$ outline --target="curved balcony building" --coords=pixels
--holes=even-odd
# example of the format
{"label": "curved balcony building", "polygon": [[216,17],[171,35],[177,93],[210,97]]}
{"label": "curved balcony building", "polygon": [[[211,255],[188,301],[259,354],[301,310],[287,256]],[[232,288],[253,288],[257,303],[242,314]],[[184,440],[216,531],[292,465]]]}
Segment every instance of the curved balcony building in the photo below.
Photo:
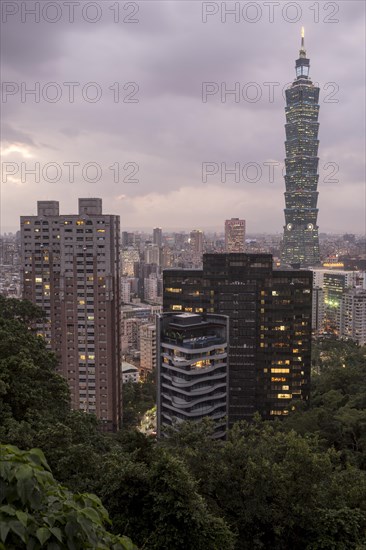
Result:
{"label": "curved balcony building", "polygon": [[228,317],[221,315],[210,314],[204,315],[185,313],[181,314],[171,313],[164,313],[158,319],[158,436],[164,436],[164,426],[171,426],[179,422],[187,420],[199,421],[206,417],[212,418],[215,422],[215,437],[224,437],[227,429],[228,397]]}

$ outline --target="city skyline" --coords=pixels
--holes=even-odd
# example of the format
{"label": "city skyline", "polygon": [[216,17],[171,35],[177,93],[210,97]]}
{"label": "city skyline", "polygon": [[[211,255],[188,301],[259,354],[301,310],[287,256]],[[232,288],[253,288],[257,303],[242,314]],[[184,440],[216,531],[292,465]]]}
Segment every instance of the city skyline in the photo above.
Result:
{"label": "city skyline", "polygon": [[[62,200],[64,212],[72,212],[77,196],[103,196],[106,210],[121,216],[121,228],[144,227],[220,228],[223,220],[232,217],[246,218],[249,233],[281,233],[283,225],[283,110],[285,103],[281,89],[293,80],[293,61],[297,51],[301,25],[305,26],[308,53],[312,60],[311,78],[319,82],[321,106],[319,208],[319,225],[323,233],[364,233],[364,205],[360,198],[364,192],[363,78],[364,4],[357,2],[339,2],[337,15],[320,11],[318,24],[314,21],[316,14],[304,5],[299,21],[290,23],[293,13],[277,14],[271,24],[265,10],[256,24],[228,17],[224,24],[221,13],[203,18],[201,3],[139,3],[138,24],[120,26],[111,22],[112,12],[106,13],[94,26],[76,17],[73,24],[63,19],[52,25],[43,20],[36,25],[10,16],[4,28],[3,80],[32,88],[32,82],[42,85],[52,82],[61,84],[62,96],[59,102],[34,102],[30,96],[21,102],[21,92],[8,95],[3,103],[2,161],[21,165],[56,163],[63,168],[59,183],[35,182],[30,175],[23,184],[19,180],[20,172],[2,182],[2,232],[18,230],[18,216],[27,211],[34,195],[40,200]],[[259,183],[242,180],[236,184],[231,175],[223,183],[221,163],[229,170],[238,162],[241,169],[251,162],[261,167],[263,177]],[[65,82],[98,83],[104,93],[97,103],[85,101],[75,87],[75,103],[67,102]],[[116,164],[137,163],[139,183],[114,183],[112,165]],[[114,103],[115,90],[109,90],[115,84],[138,83],[137,103]],[[217,92],[202,97],[203,82],[223,84],[229,93],[237,81],[240,86],[240,102],[230,93],[225,104]],[[89,162],[96,162],[103,170],[103,180],[94,184],[81,180],[81,169]],[[256,88],[251,88],[243,100],[243,87],[250,82],[258,85],[262,96],[256,103],[249,100]],[[79,162],[74,183],[67,183],[65,163]],[[220,171],[202,181],[202,163],[210,163],[220,167]],[[265,83],[280,83],[273,87],[273,103],[269,100],[270,88]],[[274,164],[274,182],[270,182],[269,162]],[[188,217],[180,206],[189,203]],[[339,171],[333,175],[333,163],[337,163]],[[131,86],[123,95],[134,92]]]}

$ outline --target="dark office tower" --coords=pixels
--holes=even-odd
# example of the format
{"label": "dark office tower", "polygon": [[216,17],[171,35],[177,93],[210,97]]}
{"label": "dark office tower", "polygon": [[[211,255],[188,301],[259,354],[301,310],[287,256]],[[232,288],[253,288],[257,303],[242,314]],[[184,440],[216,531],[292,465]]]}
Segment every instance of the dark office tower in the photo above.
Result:
{"label": "dark office tower", "polygon": [[214,436],[218,438],[225,436],[228,420],[228,367],[227,363],[228,327],[228,317],[210,314],[206,315],[189,313],[178,314],[171,312],[158,316],[157,329],[158,340],[157,347],[158,388],[157,397],[157,418],[158,436],[164,435],[165,426],[171,426],[184,420],[197,421],[207,417],[211,418],[214,422]]}
{"label": "dark office tower", "polygon": [[229,425],[239,420],[250,420],[257,411],[266,419],[288,414],[291,400],[309,398],[312,301],[312,272],[300,270],[272,270],[272,256],[268,254],[234,254],[203,254],[203,270],[183,270],[169,269],[164,271],[163,311],[224,314],[229,317]]}
{"label": "dark office tower", "polygon": [[157,245],[160,249],[161,248],[163,243],[162,234],[162,229],[160,228],[154,228],[153,231],[153,244]]}
{"label": "dark office tower", "polygon": [[319,252],[319,243],[317,219],[318,212],[317,205],[318,194],[317,190],[318,178],[318,140],[319,88],[313,85],[309,77],[309,70],[310,64],[304,46],[304,33],[302,32],[300,55],[296,62],[296,79],[290,88],[286,90],[286,140],[285,144],[286,150],[285,164],[286,168],[285,182],[286,186],[285,199],[285,220],[282,259],[284,264],[303,267],[314,266],[320,263]]}
{"label": "dark office tower", "polygon": [[102,214],[102,199],[79,199],[79,214],[60,215],[58,201],[38,201],[38,216],[21,216],[22,275],[23,297],[38,305],[46,312],[47,320],[36,328],[56,355],[59,361],[58,370],[69,383],[72,408],[95,414],[102,422],[103,430],[112,431],[119,427],[121,414],[120,395],[120,371],[119,272],[119,216]]}

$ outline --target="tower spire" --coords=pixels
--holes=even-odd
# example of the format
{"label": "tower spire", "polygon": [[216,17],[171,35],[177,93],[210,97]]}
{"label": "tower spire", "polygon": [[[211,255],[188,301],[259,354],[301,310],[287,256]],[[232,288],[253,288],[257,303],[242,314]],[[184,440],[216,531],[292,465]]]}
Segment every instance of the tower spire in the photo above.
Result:
{"label": "tower spire", "polygon": [[305,31],[304,27],[302,27],[301,32],[301,44],[300,53],[300,57],[306,57],[306,53],[304,41],[305,35]]}

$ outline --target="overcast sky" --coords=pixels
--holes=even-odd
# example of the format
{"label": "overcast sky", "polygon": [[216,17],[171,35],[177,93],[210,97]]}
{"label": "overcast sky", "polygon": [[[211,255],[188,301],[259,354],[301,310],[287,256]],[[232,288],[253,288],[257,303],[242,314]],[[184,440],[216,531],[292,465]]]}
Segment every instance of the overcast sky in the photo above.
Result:
{"label": "overcast sky", "polygon": [[[17,230],[20,215],[36,214],[36,200],[59,200],[62,213],[76,213],[78,197],[102,197],[104,212],[120,214],[122,228],[222,228],[225,218],[245,217],[248,232],[282,232],[284,221],[283,172],[285,124],[283,88],[294,79],[294,64],[299,51],[301,26],[305,27],[305,44],[311,64],[311,79],[320,85],[319,208],[318,222],[321,232],[365,232],[365,3],[361,1],[331,2],[226,2],[226,9],[240,7],[236,14],[225,14],[220,2],[174,1],[117,2],[106,0],[98,2],[41,2],[39,18],[24,10],[38,9],[35,1],[2,3],[2,223],[2,232]],[[223,172],[236,166],[241,172],[236,175]],[[236,87],[240,97],[224,93]],[[40,177],[25,172],[36,168]],[[37,96],[25,93],[29,89],[36,89]],[[202,87],[209,93],[202,101]]]}

